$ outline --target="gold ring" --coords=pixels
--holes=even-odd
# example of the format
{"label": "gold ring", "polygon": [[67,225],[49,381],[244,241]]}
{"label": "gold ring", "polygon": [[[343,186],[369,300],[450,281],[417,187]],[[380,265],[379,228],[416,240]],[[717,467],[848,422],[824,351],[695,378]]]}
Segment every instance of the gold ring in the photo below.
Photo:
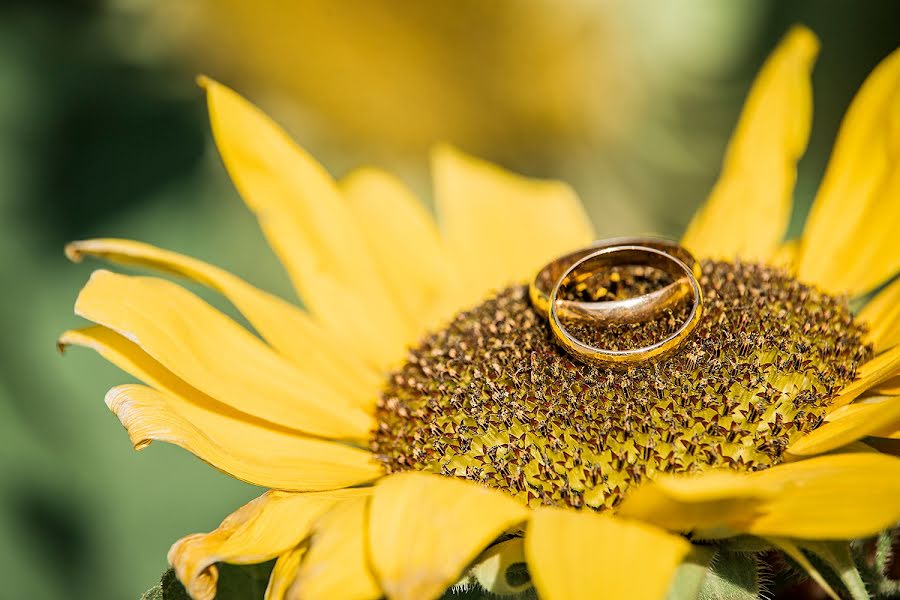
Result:
{"label": "gold ring", "polygon": [[[581,259],[601,249],[622,246],[639,246],[659,250],[679,260],[690,268],[694,278],[699,280],[701,276],[701,265],[687,250],[675,242],[664,238],[645,236],[647,237],[627,237],[611,238],[594,242],[591,246],[570,253],[553,260],[536,273],[529,285],[530,300],[539,313],[548,315],[550,306],[549,298],[552,288],[561,278],[564,272]],[[591,317],[604,321],[604,315],[608,315],[610,321],[639,322],[645,321],[662,306],[676,302],[686,290],[673,284],[646,295],[648,302],[629,306],[629,301],[618,301],[595,303],[591,303],[561,300],[557,309],[563,317],[583,316],[585,307],[595,309]],[[617,310],[620,302],[626,310]]]}
{"label": "gold ring", "polygon": [[[617,245],[594,250],[584,255],[569,266],[558,279],[549,294],[548,311],[551,329],[562,346],[572,354],[590,362],[607,366],[629,366],[664,356],[680,347],[688,338],[701,319],[703,303],[702,292],[694,269],[679,258],[661,249],[640,245]],[[687,294],[691,295],[692,306],[688,317],[676,331],[664,339],[649,345],[623,350],[605,349],[588,344],[579,339],[566,329],[560,318],[560,308],[564,307],[575,316],[587,317],[599,323],[635,322],[630,314],[657,314],[661,307],[670,305]],[[586,263],[599,259],[604,267],[627,266],[645,266],[658,269],[671,277],[674,283],[656,292],[624,300],[598,303],[559,300],[560,291],[577,269]],[[605,307],[599,307],[594,305],[613,305]],[[659,293],[666,290],[665,294],[660,297]]]}

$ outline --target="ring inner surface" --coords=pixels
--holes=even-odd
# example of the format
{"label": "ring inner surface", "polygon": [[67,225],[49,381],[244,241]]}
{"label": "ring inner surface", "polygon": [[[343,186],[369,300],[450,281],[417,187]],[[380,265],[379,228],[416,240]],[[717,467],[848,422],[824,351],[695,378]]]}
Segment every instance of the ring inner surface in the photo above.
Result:
{"label": "ring inner surface", "polygon": [[565,276],[558,286],[556,312],[559,323],[571,337],[585,345],[604,351],[615,352],[628,352],[652,346],[675,336],[690,318],[695,302],[688,272],[676,261],[659,254],[644,250],[623,248],[619,251],[601,254],[585,260]]}

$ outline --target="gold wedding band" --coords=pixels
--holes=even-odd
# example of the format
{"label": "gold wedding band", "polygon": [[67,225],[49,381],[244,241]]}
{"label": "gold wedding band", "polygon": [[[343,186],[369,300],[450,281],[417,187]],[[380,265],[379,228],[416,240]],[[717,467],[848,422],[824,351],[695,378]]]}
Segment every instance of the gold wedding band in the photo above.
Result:
{"label": "gold wedding band", "polygon": [[[660,247],[620,243],[580,252],[581,256],[571,263],[559,277],[549,294],[547,304],[551,329],[561,345],[573,355],[590,362],[607,366],[629,366],[664,356],[680,347],[689,337],[701,319],[703,302],[702,293],[696,274],[698,264],[688,252],[679,246],[681,256],[688,258],[687,262]],[[635,322],[634,315],[658,315],[660,310],[672,304],[690,294],[692,305],[688,317],[676,331],[664,339],[649,345],[623,350],[606,349],[591,345],[575,337],[563,324],[560,318],[560,310],[567,310],[569,316],[588,318],[600,324]],[[579,268],[591,261],[598,261],[603,268],[627,266],[644,266],[657,269],[670,276],[674,283],[654,292],[620,301],[596,302],[560,301],[560,291]]]}
{"label": "gold wedding band", "polygon": [[[701,273],[700,263],[684,248],[675,242],[662,238],[645,236],[611,238],[595,242],[590,246],[562,256],[545,265],[535,276],[530,283],[529,290],[530,300],[539,313],[548,315],[550,306],[549,299],[551,291],[567,269],[580,260],[600,249],[623,246],[639,246],[661,251],[679,260],[689,267],[694,278],[699,280]],[[648,320],[661,308],[674,303],[690,290],[684,283],[677,278],[674,283],[646,295],[647,302],[635,303],[633,299],[595,303],[566,300],[560,300],[557,309],[563,317],[573,317],[584,316],[587,311],[592,318],[600,321],[621,322],[642,322]]]}

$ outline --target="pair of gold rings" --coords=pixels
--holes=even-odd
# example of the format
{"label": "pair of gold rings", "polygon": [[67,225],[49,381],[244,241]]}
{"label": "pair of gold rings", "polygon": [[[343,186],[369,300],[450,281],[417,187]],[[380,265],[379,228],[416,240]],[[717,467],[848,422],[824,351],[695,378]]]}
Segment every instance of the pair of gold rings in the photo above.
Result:
{"label": "pair of gold rings", "polygon": [[[703,296],[699,281],[701,270],[699,263],[688,251],[676,243],[662,238],[640,237],[607,239],[558,258],[544,266],[534,277],[529,288],[531,302],[538,311],[548,317],[551,329],[558,342],[568,351],[579,358],[595,364],[625,367],[666,356],[681,347],[695,329],[702,316]],[[691,304],[686,319],[670,335],[643,346],[624,349],[602,348],[580,339],[565,325],[563,318],[602,327],[620,323],[638,323],[647,322],[687,299]],[[604,301],[561,299],[564,290],[573,288],[590,296],[589,283],[594,274],[613,270],[622,267],[643,267],[658,270],[672,282],[658,289],[629,298]]]}

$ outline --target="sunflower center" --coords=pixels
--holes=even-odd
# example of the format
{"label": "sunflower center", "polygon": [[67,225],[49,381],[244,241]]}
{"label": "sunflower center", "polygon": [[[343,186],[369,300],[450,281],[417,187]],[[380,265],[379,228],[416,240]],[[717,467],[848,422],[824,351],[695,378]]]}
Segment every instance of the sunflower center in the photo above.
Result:
{"label": "sunflower center", "polygon": [[[426,337],[386,383],[376,413],[378,423],[370,447],[388,471],[421,470],[470,479],[504,490],[532,506],[544,504],[602,509],[615,507],[629,487],[659,473],[695,472],[722,466],[748,471],[767,468],[779,462],[787,445],[799,435],[819,426],[836,392],[855,377],[857,366],[872,354],[862,341],[863,327],[855,322],[845,300],[825,294],[772,267],[754,264],[704,261],[701,283],[705,298],[704,317],[688,343],[671,357],[623,371],[576,362],[557,346],[544,317],[532,310],[525,287],[509,287],[471,310],[458,314],[444,329]],[[680,323],[676,315],[665,315],[652,324],[626,325],[591,332],[606,347],[625,347]],[[641,287],[647,280],[636,276],[625,282],[615,275],[617,286]]]}

